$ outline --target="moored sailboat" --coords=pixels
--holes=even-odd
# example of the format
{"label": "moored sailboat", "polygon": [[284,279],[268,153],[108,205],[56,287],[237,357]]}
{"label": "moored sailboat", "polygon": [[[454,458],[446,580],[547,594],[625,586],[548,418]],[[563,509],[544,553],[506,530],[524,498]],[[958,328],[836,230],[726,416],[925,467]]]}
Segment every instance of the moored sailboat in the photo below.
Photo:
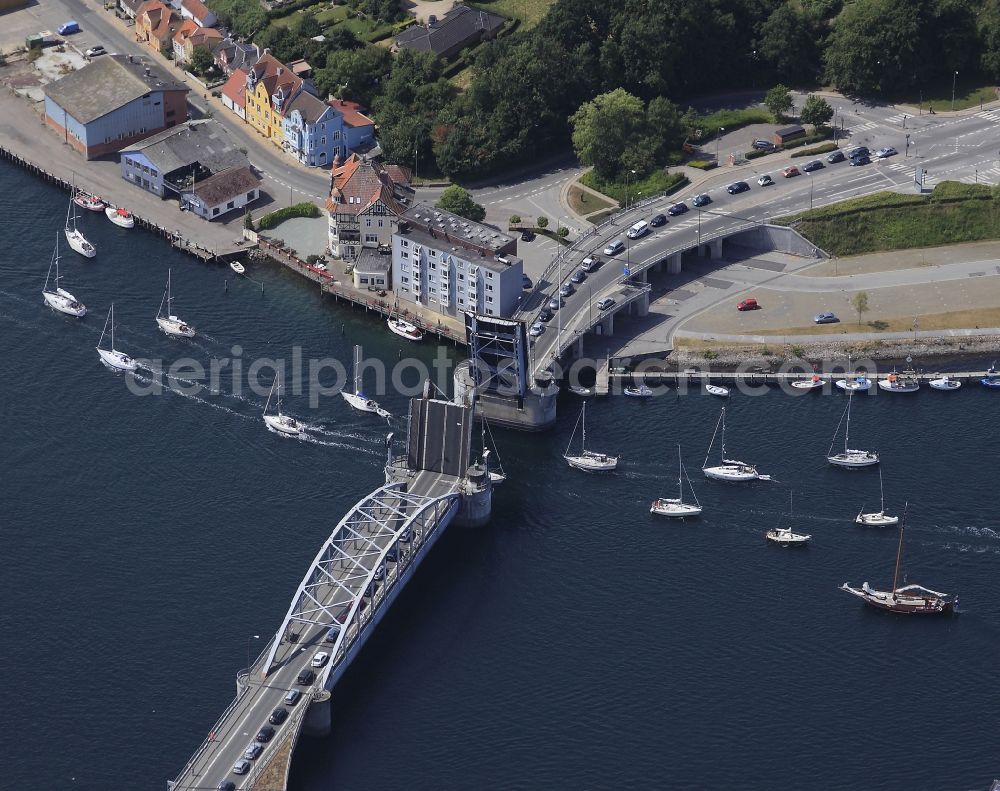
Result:
{"label": "moored sailboat", "polygon": [[[586,425],[585,418],[586,402],[584,402],[578,420],[563,457],[571,467],[585,471],[612,471],[617,468],[619,457],[589,450],[586,446]],[[582,434],[581,453],[571,455],[570,450],[577,430],[582,425]]]}
{"label": "moored sailboat", "polygon": [[76,191],[74,187],[73,193],[69,202],[64,230],[65,236],[70,247],[76,252],[86,257],[91,258],[95,257],[96,253],[96,249],[77,228],[76,203],[74,199]]}
{"label": "moored sailboat", "polygon": [[[72,294],[60,286],[59,258],[59,244],[57,231],[55,247],[42,293],[44,302],[52,309],[70,316],[81,318],[88,313],[85,305]],[[49,281],[54,267],[55,271],[54,287],[49,289]]]}
{"label": "moored sailboat", "polygon": [[[827,457],[828,462],[833,465],[848,468],[859,468],[879,464],[879,456],[877,452],[865,450],[851,449],[848,444],[849,436],[850,416],[853,394],[849,392],[848,404],[834,434]],[[839,433],[840,426],[846,418],[844,448],[842,452],[834,454],[833,448]]]}
{"label": "moored sailboat", "polygon": [[[680,444],[678,444],[678,498],[659,498],[651,503],[650,513],[671,517],[677,517],[696,516],[702,513],[702,508],[682,463],[681,450]],[[695,504],[683,502],[683,478],[687,478],[689,487]]]}
{"label": "moored sailboat", "polygon": [[[771,476],[759,473],[755,466],[739,460],[727,459],[725,453],[725,435],[726,427],[725,422],[726,410],[724,406],[707,452],[702,469],[705,476],[711,479],[732,482],[745,482],[755,480],[772,481]],[[708,462],[717,435],[721,428],[721,464],[709,467]]]}
{"label": "moored sailboat", "polygon": [[424,336],[423,332],[413,324],[404,320],[392,311],[387,319],[387,325],[390,331],[401,337],[414,342],[422,340]]}
{"label": "moored sailboat", "polygon": [[952,595],[933,590],[917,584],[909,584],[898,587],[899,572],[905,528],[906,509],[904,507],[904,517],[900,527],[895,569],[891,589],[886,591],[872,588],[867,581],[860,586],[854,586],[846,582],[839,588],[859,598],[869,606],[881,610],[902,614],[935,615],[953,612],[957,605],[957,598]]}

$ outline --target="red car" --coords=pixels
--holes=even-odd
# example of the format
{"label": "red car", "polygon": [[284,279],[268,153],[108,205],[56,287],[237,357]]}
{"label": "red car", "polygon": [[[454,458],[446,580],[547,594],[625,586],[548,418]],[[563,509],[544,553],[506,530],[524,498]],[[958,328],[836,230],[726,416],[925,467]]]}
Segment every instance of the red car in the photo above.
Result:
{"label": "red car", "polygon": [[738,311],[744,311],[755,310],[761,308],[755,298],[747,298],[738,303],[737,308]]}
{"label": "red car", "polygon": [[789,178],[800,175],[800,172],[798,168],[794,166],[790,166],[783,170],[784,178]]}

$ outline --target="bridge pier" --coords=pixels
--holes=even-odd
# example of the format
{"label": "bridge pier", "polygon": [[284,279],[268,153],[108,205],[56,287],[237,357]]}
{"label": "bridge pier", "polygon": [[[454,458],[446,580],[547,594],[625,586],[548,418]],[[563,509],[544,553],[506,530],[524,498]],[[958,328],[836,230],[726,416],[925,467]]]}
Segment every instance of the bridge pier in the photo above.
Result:
{"label": "bridge pier", "polygon": [[719,238],[713,240],[708,243],[710,250],[710,258],[721,258],[722,254],[723,238]]}
{"label": "bridge pier", "polygon": [[324,687],[314,693],[312,700],[309,703],[309,708],[305,716],[302,727],[302,733],[311,736],[324,737],[330,735],[332,728],[332,718],[331,693]]}
{"label": "bridge pier", "polygon": [[682,252],[675,252],[666,259],[666,272],[673,275],[681,273],[682,263],[681,259],[682,257]]}

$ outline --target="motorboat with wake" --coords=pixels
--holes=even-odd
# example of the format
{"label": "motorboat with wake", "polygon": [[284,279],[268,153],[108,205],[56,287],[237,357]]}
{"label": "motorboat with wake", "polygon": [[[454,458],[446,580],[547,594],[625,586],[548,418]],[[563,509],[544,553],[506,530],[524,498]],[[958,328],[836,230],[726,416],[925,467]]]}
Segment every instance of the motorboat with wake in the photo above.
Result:
{"label": "motorboat with wake", "polygon": [[590,388],[586,388],[579,385],[569,385],[567,389],[570,392],[581,397],[589,397],[594,395],[594,389]]}
{"label": "motorboat with wake", "polygon": [[[811,539],[811,534],[802,534],[792,531],[791,527],[781,527],[781,518],[779,515],[779,522],[777,526],[768,530],[765,534],[765,539],[783,546],[805,546]],[[790,522],[793,516],[793,493],[789,491],[790,509],[788,516]]]}
{"label": "motorboat with wake", "polygon": [[867,581],[860,586],[853,586],[847,582],[840,586],[841,589],[859,598],[872,608],[901,614],[936,615],[955,612],[957,605],[957,597],[915,584],[909,584],[898,587],[899,573],[906,519],[906,508],[904,508],[904,517],[900,527],[895,569],[891,590],[880,590],[872,588]]}
{"label": "motorboat with wake", "polygon": [[[156,321],[161,331],[170,336],[188,338],[194,337],[196,333],[194,328],[172,313],[171,273],[169,268],[166,288],[156,317]],[[166,303],[166,313],[162,312]]]}
{"label": "motorboat with wake", "polygon": [[876,527],[889,526],[893,526],[899,523],[899,517],[886,514],[884,506],[884,491],[881,466],[879,470],[880,490],[880,511],[872,513],[865,513],[863,507],[854,521],[858,524]]}
{"label": "motorboat with wake", "polygon": [[[853,392],[849,392],[848,404],[834,434],[827,457],[828,462],[833,465],[848,468],[860,468],[874,465],[879,463],[879,456],[877,452],[849,448],[849,435],[850,415],[853,396]],[[833,451],[839,432],[840,427],[846,418],[844,450],[835,454]]]}
{"label": "motorboat with wake", "polygon": [[[59,235],[57,231],[55,247],[46,278],[42,293],[45,304],[58,312],[78,318],[82,318],[87,312],[85,305],[72,294],[60,286],[59,258]],[[54,286],[50,290],[49,283],[54,267],[55,273],[53,280]]]}
{"label": "motorboat with wake", "polygon": [[361,357],[362,349],[361,345],[354,345],[354,393],[345,389],[340,392],[342,396],[352,408],[362,412],[373,413],[387,419],[391,417],[390,413],[379,405],[376,401],[365,396],[361,389]]}
{"label": "motorboat with wake", "polygon": [[[128,355],[115,349],[114,336],[114,303],[112,303],[98,344],[96,348],[103,363],[111,369],[123,371],[135,371],[138,367],[137,361]],[[106,333],[110,333],[110,349],[100,348]]]}
{"label": "motorboat with wake", "polygon": [[[676,517],[680,518],[700,515],[703,509],[698,500],[692,484],[684,468],[682,461],[680,444],[678,444],[678,498],[659,498],[651,503],[650,513],[670,517]],[[683,502],[683,481],[686,477],[694,502],[693,504]]]}
{"label": "motorboat with wake", "polygon": [[83,234],[77,227],[77,221],[75,195],[75,187],[73,193],[69,202],[64,231],[65,236],[71,249],[85,257],[92,258],[96,256],[96,247],[88,241]]}
{"label": "motorboat with wake", "polygon": [[106,217],[113,223],[121,228],[130,229],[134,227],[135,223],[133,215],[125,209],[120,207],[107,206],[104,210]]}
{"label": "motorboat with wake", "polygon": [[[305,431],[305,425],[299,421],[282,413],[281,408],[281,388],[280,377],[276,376],[263,412],[263,420],[269,429],[285,436],[301,436]],[[267,414],[271,399],[274,395],[277,388],[277,401],[276,414]]]}
{"label": "motorboat with wake", "polygon": [[[619,461],[619,457],[586,449],[586,427],[585,418],[586,402],[584,402],[578,420],[563,457],[571,467],[585,471],[612,471],[616,469]],[[581,450],[579,454],[570,454],[577,430],[582,425],[582,437]]]}
{"label": "motorboat with wake", "polygon": [[944,376],[930,380],[928,383],[932,389],[943,391],[952,391],[961,388],[962,384],[959,380],[952,378],[945,374]]}
{"label": "motorboat with wake", "polygon": [[[702,469],[705,476],[711,479],[730,482],[746,482],[755,480],[772,481],[772,476],[759,473],[755,466],[738,460],[727,459],[725,450],[726,410],[724,406],[722,411],[705,458]],[[709,467],[708,462],[717,435],[721,428],[721,464]]]}

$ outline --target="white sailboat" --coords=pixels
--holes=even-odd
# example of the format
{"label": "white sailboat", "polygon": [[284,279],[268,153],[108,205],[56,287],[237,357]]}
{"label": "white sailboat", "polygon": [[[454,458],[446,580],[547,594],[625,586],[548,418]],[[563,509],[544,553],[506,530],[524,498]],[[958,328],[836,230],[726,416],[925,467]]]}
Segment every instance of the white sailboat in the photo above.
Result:
{"label": "white sailboat", "polygon": [[[771,476],[759,473],[754,465],[737,460],[727,459],[725,453],[725,420],[726,410],[724,406],[723,408],[704,461],[702,469],[705,476],[711,479],[732,482],[744,482],[756,480],[772,480]],[[716,438],[721,426],[721,464],[709,467],[708,462]]]}
{"label": "white sailboat", "polygon": [[361,389],[361,377],[360,372],[362,347],[355,344],[354,351],[354,393],[347,390],[340,391],[342,396],[352,408],[362,412],[374,413],[386,419],[390,418],[391,414],[380,406],[376,401],[365,396]]}
{"label": "white sailboat", "polygon": [[[133,371],[137,369],[138,365],[137,361],[126,354],[115,349],[114,336],[114,304],[112,302],[100,340],[96,349],[103,363],[112,369],[126,371]],[[110,330],[110,349],[105,349],[100,348],[104,337]]]}
{"label": "white sailboat", "polygon": [[[849,448],[849,432],[850,416],[853,393],[849,391],[848,404],[834,434],[827,457],[828,462],[833,465],[848,468],[860,468],[874,465],[879,463],[879,456],[877,452],[873,451],[854,449]],[[846,418],[844,448],[842,452],[834,454],[833,449],[839,432],[840,426]]]}
{"label": "white sailboat", "polygon": [[[507,477],[498,453],[491,451],[490,447],[487,443],[486,436],[487,431],[489,431],[491,443],[495,449],[495,441],[489,428],[486,419],[481,417],[482,427],[482,450],[483,466],[487,469],[491,481],[493,485],[497,485],[506,481]],[[489,459],[494,453],[497,458],[495,469],[491,466]]]}
{"label": "white sailboat", "polygon": [[93,258],[96,254],[96,249],[84,236],[77,228],[76,203],[74,199],[76,190],[74,189],[69,202],[64,231],[65,236],[70,247],[76,252],[88,258]]}
{"label": "white sailboat", "polygon": [[[42,293],[44,302],[52,309],[70,316],[80,318],[87,314],[87,308],[69,292],[60,286],[58,232],[57,232],[54,252],[46,278]],[[50,290],[49,283],[53,268],[55,268],[54,287]]]}
{"label": "white sailboat", "polygon": [[[586,435],[585,414],[586,402],[584,402],[580,415],[563,457],[571,467],[586,471],[612,471],[617,468],[619,457],[593,451],[586,449]],[[574,455],[570,451],[577,429],[582,425],[582,436],[581,453]]]}
{"label": "white sailboat", "polygon": [[[299,436],[305,432],[304,424],[289,416],[284,415],[281,410],[281,390],[280,377],[276,376],[263,412],[263,419],[267,427],[271,430],[287,436]],[[268,407],[277,387],[278,392],[276,413],[268,414]]]}
{"label": "white sailboat", "polygon": [[404,320],[400,317],[391,312],[387,320],[387,325],[390,331],[399,336],[414,342],[422,340],[425,334],[413,324]]}
{"label": "white sailboat", "polygon": [[133,228],[135,223],[133,215],[125,209],[120,207],[107,206],[104,210],[106,216],[111,222],[120,227],[127,229]]}
{"label": "white sailboat", "polygon": [[[791,527],[780,527],[780,515],[779,518],[779,524],[765,533],[765,539],[783,546],[804,546],[811,538],[811,534],[801,534],[793,532]],[[789,521],[791,521],[793,514],[793,492],[789,492],[790,502]]]}
{"label": "white sailboat", "polygon": [[895,525],[899,523],[899,517],[886,514],[884,506],[884,493],[882,473],[881,468],[879,469],[880,491],[880,508],[879,512],[873,513],[865,513],[863,509],[858,514],[855,521],[859,524],[878,527]]}
{"label": "white sailboat", "polygon": [[[161,299],[161,303],[156,317],[156,321],[161,331],[170,336],[189,338],[196,336],[195,329],[176,316],[172,312],[171,275],[170,269],[168,269],[168,278],[165,293]],[[166,304],[166,314],[163,313],[164,303]]]}
{"label": "white sailboat", "polygon": [[[702,513],[702,508],[682,463],[681,450],[680,444],[678,444],[678,498],[660,498],[651,503],[650,513],[671,517],[677,517],[696,516]],[[688,484],[695,502],[691,504],[683,502],[683,478],[687,478]]]}

